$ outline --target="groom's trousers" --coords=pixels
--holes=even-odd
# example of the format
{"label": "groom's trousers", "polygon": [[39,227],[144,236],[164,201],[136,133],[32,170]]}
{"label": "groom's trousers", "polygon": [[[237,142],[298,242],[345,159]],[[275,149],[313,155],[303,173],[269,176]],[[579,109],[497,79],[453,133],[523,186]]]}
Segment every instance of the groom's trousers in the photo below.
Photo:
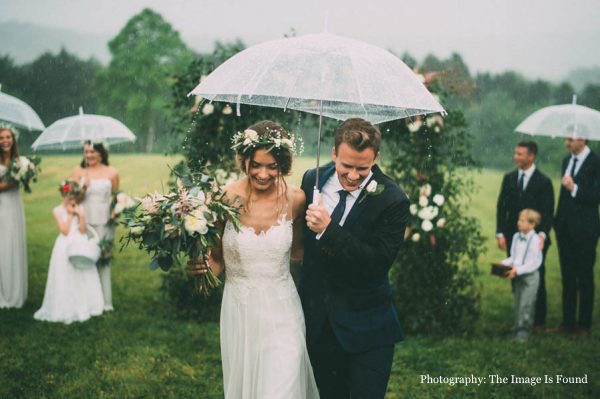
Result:
{"label": "groom's trousers", "polygon": [[328,320],[326,320],[323,332],[316,342],[308,346],[309,355],[321,399],[384,399],[393,361],[394,345],[359,353],[348,353],[338,342]]}

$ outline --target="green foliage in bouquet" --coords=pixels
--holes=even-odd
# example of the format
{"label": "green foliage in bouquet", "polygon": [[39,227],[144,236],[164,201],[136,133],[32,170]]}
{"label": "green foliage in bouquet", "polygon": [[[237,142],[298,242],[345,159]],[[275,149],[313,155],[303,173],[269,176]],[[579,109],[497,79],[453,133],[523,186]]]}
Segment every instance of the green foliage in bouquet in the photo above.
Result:
{"label": "green foliage in bouquet", "polygon": [[[140,249],[144,249],[153,255],[149,267],[153,270],[159,268],[167,272],[175,265],[185,271],[185,265],[181,258],[202,259],[204,254],[217,245],[221,232],[220,227],[227,221],[232,222],[239,229],[238,209],[228,204],[225,198],[225,194],[220,188],[213,177],[207,174],[190,172],[185,166],[181,165],[173,172],[177,178],[176,189],[165,194],[157,193],[149,194],[140,200],[138,206],[124,210],[124,223],[129,229],[127,234],[123,238],[126,246],[130,241],[137,243]],[[220,281],[209,271],[194,279],[199,293],[206,295],[214,288],[220,285]]]}
{"label": "green foliage in bouquet", "polygon": [[17,185],[22,187],[25,192],[30,193],[32,192],[31,187],[31,182],[36,182],[41,169],[39,166],[41,162],[41,158],[34,156],[24,157],[26,156],[19,156],[12,160],[9,166],[9,169],[7,175],[8,179]]}
{"label": "green foliage in bouquet", "polygon": [[450,111],[446,118],[436,115],[391,122],[381,126],[385,142],[384,162],[386,170],[406,192],[411,201],[411,213],[405,242],[391,271],[393,290],[400,319],[407,331],[433,334],[462,333],[469,331],[479,316],[480,304],[480,291],[475,279],[478,273],[477,261],[484,248],[478,220],[466,215],[470,196],[474,189],[474,183],[467,168],[476,167],[470,152],[470,138],[466,130],[466,123],[461,111]]}

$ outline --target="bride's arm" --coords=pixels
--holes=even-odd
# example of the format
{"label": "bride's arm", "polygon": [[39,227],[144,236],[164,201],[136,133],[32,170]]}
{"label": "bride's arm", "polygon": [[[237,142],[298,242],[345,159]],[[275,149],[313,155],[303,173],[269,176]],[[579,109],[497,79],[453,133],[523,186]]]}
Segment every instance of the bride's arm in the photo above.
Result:
{"label": "bride's arm", "polygon": [[[222,272],[224,268],[224,263],[222,255],[222,242],[219,238],[216,247],[210,249],[209,253],[205,254],[203,258],[189,259],[187,265],[187,274],[191,276],[205,274],[207,271],[207,265],[215,276],[219,276]],[[224,226],[218,225],[220,233],[221,238],[225,227]]]}

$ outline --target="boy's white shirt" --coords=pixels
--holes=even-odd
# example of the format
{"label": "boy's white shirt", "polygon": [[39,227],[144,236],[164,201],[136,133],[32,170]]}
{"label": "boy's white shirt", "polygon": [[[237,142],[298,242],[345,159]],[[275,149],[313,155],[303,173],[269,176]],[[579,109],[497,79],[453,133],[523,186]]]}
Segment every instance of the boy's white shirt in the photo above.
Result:
{"label": "boy's white shirt", "polygon": [[[515,265],[517,270],[517,275],[521,275],[534,272],[540,267],[543,259],[543,254],[540,248],[540,238],[533,228],[525,237],[525,241],[519,240],[519,236],[520,232],[515,233],[512,239],[511,250],[511,256],[503,260],[501,263],[507,266]],[[525,256],[525,251],[527,251],[527,255]],[[527,244],[529,241],[529,247]],[[525,258],[525,262],[522,261]]]}

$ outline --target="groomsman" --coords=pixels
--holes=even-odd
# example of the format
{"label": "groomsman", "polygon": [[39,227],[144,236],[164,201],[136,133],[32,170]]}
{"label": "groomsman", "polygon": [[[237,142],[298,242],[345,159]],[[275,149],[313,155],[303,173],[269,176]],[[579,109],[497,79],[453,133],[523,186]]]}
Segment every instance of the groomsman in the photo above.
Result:
{"label": "groomsman", "polygon": [[511,240],[513,236],[517,231],[517,223],[520,211],[527,208],[537,210],[541,216],[541,224],[537,227],[543,252],[543,260],[539,270],[540,281],[536,299],[534,327],[537,331],[544,330],[547,309],[545,281],[545,259],[550,243],[550,233],[554,210],[554,193],[551,180],[537,168],[535,164],[538,148],[534,141],[521,141],[516,145],[513,159],[517,169],[510,172],[504,176],[497,204],[497,225],[496,234],[498,246],[510,256]]}
{"label": "groomsman", "polygon": [[[570,138],[565,140],[565,146],[570,154],[563,160],[561,188],[554,225],[556,233],[562,278],[563,320],[558,330],[570,333],[575,336],[586,336],[590,333],[594,295],[594,282],[593,269],[596,257],[596,249],[600,227],[598,208],[600,201],[600,159],[587,145],[587,140]],[[576,312],[578,298],[579,304],[578,322],[576,324]]]}

